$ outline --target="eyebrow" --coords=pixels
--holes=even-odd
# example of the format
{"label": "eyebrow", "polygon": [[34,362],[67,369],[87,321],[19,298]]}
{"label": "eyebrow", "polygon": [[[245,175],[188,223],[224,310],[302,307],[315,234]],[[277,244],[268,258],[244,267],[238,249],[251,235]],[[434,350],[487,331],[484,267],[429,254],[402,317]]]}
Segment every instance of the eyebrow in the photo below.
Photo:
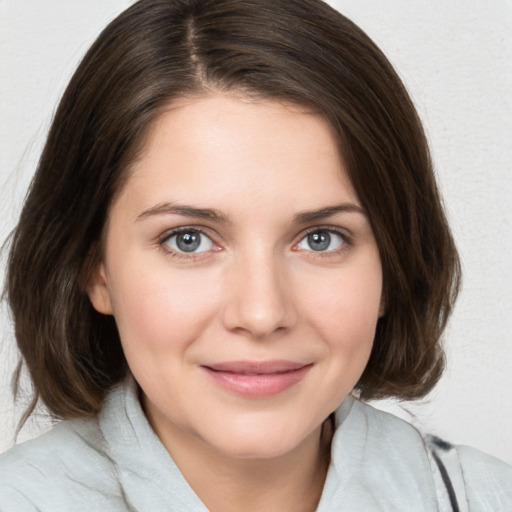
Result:
{"label": "eyebrow", "polygon": [[307,211],[303,211],[297,214],[294,218],[294,224],[305,224],[324,219],[335,215],[339,213],[357,213],[366,216],[365,210],[361,207],[352,203],[343,203],[341,204],[327,207],[316,210]]}
{"label": "eyebrow", "polygon": [[161,203],[144,211],[137,216],[137,220],[142,220],[148,217],[163,215],[180,215],[185,217],[205,219],[223,224],[227,224],[231,222],[229,217],[217,210],[208,208],[201,208],[188,205],[179,205],[172,203]]}
{"label": "eyebrow", "polygon": [[[148,217],[164,215],[178,215],[191,218],[196,218],[208,220],[222,224],[230,224],[231,220],[228,216],[217,210],[208,208],[201,208],[189,205],[180,205],[168,202],[161,203],[144,211],[137,216],[137,220],[142,220]],[[366,216],[364,209],[357,205],[352,203],[342,203],[342,204],[326,207],[315,210],[304,211],[300,212],[294,216],[293,223],[298,225],[309,223],[331,217],[340,213],[358,213]]]}

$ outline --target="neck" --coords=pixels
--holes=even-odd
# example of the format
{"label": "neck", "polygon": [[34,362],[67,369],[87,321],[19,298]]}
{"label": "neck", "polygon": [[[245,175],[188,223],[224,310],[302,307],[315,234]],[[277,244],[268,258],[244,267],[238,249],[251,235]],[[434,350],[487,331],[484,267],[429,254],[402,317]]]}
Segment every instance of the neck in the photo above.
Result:
{"label": "neck", "polygon": [[263,459],[244,459],[229,457],[217,452],[200,439],[186,432],[161,432],[155,430],[190,486],[211,512],[252,512],[274,510],[300,512],[314,512],[320,499],[330,459],[330,443],[333,431],[331,420],[327,421],[313,432],[293,451],[282,456]]}
{"label": "neck", "polygon": [[[236,511],[251,512],[272,510],[302,512],[312,512],[316,509],[321,496],[329,462],[329,444],[323,442],[320,428],[295,452],[278,458],[258,460],[240,460],[234,464],[230,461],[223,465],[223,475],[217,481],[218,487],[203,487],[204,495],[198,490],[199,496],[203,498],[209,510],[213,512]],[[214,465],[213,473],[220,467]],[[224,494],[218,492],[222,487]]]}

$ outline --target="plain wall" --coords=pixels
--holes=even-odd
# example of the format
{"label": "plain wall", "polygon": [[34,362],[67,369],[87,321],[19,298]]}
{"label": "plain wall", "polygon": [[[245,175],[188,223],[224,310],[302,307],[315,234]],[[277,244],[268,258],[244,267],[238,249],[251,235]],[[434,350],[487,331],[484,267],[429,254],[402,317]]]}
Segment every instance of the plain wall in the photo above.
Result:
{"label": "plain wall", "polygon": [[[446,335],[448,370],[435,391],[423,402],[406,405],[422,428],[454,442],[473,445],[512,463],[512,280],[512,4],[509,0],[378,0],[331,0],[332,4],[362,27],[386,53],[406,83],[416,103],[430,139],[440,185],[463,263],[464,285],[456,310]],[[92,41],[109,20],[132,2],[125,0],[86,0],[79,2],[64,0],[0,0],[0,240],[4,240],[16,221],[27,186],[35,167],[54,108],[74,68]],[[0,452],[12,444],[16,418],[23,404],[14,407],[10,390],[10,381],[17,359],[10,322],[5,310],[0,323]],[[33,436],[46,421],[36,418],[19,439]],[[404,415],[393,403],[381,404]]]}

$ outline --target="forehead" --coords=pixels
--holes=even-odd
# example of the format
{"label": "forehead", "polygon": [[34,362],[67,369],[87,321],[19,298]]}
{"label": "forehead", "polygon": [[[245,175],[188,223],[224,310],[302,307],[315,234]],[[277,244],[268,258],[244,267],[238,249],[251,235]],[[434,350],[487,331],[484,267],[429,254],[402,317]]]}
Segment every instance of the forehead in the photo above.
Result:
{"label": "forehead", "polygon": [[194,193],[196,201],[211,201],[221,203],[229,199],[232,203],[238,198],[242,206],[247,201],[283,200],[283,193],[303,203],[304,208],[315,208],[318,201],[337,203],[341,200],[357,200],[343,165],[337,142],[324,118],[296,104],[219,94],[196,98],[183,98],[168,105],[151,126],[140,156],[134,164],[124,192],[130,195],[147,196],[144,201],[168,200],[167,195],[178,201],[190,201],[190,194]]}

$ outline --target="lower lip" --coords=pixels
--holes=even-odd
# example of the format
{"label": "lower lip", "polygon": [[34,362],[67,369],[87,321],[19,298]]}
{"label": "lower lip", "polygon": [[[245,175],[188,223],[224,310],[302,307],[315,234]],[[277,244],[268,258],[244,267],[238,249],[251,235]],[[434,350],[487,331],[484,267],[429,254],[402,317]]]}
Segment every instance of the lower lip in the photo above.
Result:
{"label": "lower lip", "polygon": [[292,387],[302,381],[312,366],[311,364],[295,370],[277,373],[250,375],[213,370],[207,367],[201,367],[210,377],[214,382],[222,388],[232,393],[250,398],[265,398],[277,395]]}

